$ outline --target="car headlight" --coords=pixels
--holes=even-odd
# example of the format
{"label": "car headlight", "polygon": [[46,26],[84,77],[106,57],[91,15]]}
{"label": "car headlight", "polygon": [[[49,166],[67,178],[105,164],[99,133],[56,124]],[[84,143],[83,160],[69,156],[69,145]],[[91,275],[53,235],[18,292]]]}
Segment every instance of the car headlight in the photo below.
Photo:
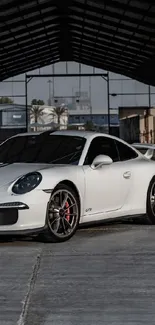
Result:
{"label": "car headlight", "polygon": [[38,172],[33,172],[25,175],[18,179],[14,184],[12,188],[12,192],[16,194],[24,194],[31,191],[37,187],[40,183],[42,179],[42,175]]}

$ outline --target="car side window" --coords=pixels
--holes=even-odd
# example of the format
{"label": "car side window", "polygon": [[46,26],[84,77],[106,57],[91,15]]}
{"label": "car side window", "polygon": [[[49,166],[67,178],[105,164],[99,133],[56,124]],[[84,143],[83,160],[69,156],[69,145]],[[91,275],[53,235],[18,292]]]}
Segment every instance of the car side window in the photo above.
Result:
{"label": "car side window", "polygon": [[104,154],[104,155],[108,155],[114,162],[119,161],[119,157],[118,152],[116,147],[115,142],[112,138],[109,138],[105,136],[101,137],[97,137],[93,139],[88,150],[84,163],[84,165],[91,165],[93,161],[96,156]]}
{"label": "car side window", "polygon": [[138,154],[131,148],[123,143],[119,141],[115,140],[115,141],[119,155],[120,159],[120,161],[124,161],[134,159],[138,157]]}

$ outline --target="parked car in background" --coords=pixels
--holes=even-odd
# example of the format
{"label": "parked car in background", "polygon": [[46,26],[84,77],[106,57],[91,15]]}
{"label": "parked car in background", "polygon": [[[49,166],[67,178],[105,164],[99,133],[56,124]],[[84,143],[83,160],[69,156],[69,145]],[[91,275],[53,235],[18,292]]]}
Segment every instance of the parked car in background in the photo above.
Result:
{"label": "parked car in background", "polygon": [[138,150],[147,158],[153,160],[155,160],[155,144],[139,143],[133,143],[132,146]]}

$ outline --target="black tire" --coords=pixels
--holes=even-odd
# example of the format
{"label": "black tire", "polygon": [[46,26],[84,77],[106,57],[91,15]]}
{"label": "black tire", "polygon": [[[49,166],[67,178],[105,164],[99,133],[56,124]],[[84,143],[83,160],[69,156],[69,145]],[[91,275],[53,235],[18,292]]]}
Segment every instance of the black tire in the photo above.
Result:
{"label": "black tire", "polygon": [[[44,232],[38,236],[45,242],[55,242],[53,243],[59,242],[63,242],[69,240],[75,233],[77,229],[79,224],[80,214],[80,205],[79,198],[77,194],[72,188],[65,184],[62,184],[62,183],[57,185],[57,186],[52,193],[51,196],[47,209],[46,224]],[[56,205],[54,209],[52,202],[54,203],[54,197],[57,198],[56,196],[59,191],[63,193],[68,193],[68,202],[71,202],[71,198],[74,203],[75,201],[75,207],[77,215],[73,217],[74,211],[70,204],[70,207],[69,212],[72,212],[72,218],[70,213],[70,217],[71,219],[75,219],[71,222],[73,223],[73,227],[72,228],[68,226],[70,224],[69,223],[64,216],[60,218],[60,211],[55,213],[56,207]],[[67,233],[63,235],[59,233],[54,231],[53,228],[52,224],[54,225],[56,221],[58,224],[58,219],[59,221],[60,219],[59,224],[61,223],[62,224],[58,227],[58,231],[62,229],[64,224],[65,224],[65,228],[67,225],[68,227]],[[51,212],[50,207],[50,203],[52,206],[52,211],[54,212]],[[55,219],[54,216],[55,214],[59,214],[58,215]],[[64,212],[66,217],[66,213],[69,213],[68,212]],[[66,211],[66,207],[63,210]],[[52,218],[51,220],[51,216],[52,214]]]}
{"label": "black tire", "polygon": [[153,202],[153,194],[152,196],[153,192],[155,194],[155,177],[153,177],[149,185],[147,195],[147,217],[150,224],[155,225],[155,195],[154,196],[154,205]]}

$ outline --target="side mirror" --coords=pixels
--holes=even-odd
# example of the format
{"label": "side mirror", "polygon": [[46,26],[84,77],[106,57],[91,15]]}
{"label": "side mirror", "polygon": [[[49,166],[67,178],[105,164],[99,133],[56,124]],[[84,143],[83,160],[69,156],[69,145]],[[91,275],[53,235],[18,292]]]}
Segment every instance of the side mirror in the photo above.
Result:
{"label": "side mirror", "polygon": [[105,155],[99,155],[96,157],[95,158],[92,163],[91,166],[92,169],[96,169],[102,167],[104,165],[108,165],[112,164],[113,161],[112,160],[109,156]]}

